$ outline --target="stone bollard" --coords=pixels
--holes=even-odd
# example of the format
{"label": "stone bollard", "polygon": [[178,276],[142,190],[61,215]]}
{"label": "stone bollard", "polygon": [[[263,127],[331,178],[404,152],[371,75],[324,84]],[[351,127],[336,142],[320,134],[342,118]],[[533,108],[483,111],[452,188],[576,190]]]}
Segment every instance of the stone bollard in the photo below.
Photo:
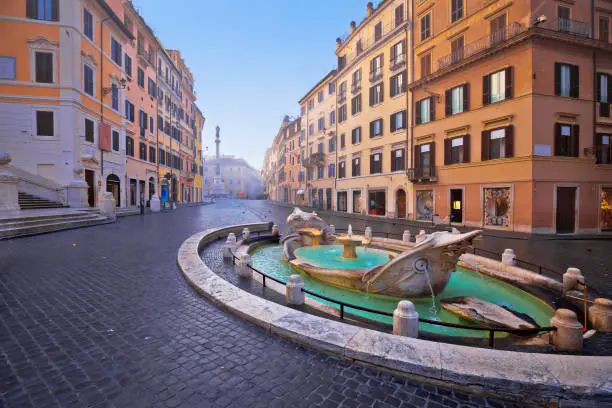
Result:
{"label": "stone bollard", "polygon": [[276,237],[280,236],[280,232],[279,228],[277,224],[273,224],[271,232],[272,234],[272,236]]}
{"label": "stone bollard", "polygon": [[236,237],[234,233],[229,233],[227,237],[226,241],[223,247],[223,258],[226,260],[232,260],[233,256],[233,252],[235,248],[236,244]]}
{"label": "stone bollard", "polygon": [[372,231],[371,227],[366,227],[364,233],[364,237],[371,240],[372,238]]}
{"label": "stone bollard", "polygon": [[403,300],[399,302],[393,314],[393,334],[396,335],[417,338],[419,329],[418,322],[419,315],[416,311],[413,303],[407,300]]}
{"label": "stone bollard", "polygon": [[411,238],[411,235],[409,230],[404,230],[402,238],[402,241],[405,243],[409,243]]}
{"label": "stone bollard", "polygon": [[563,295],[572,290],[579,290],[579,284],[584,284],[584,277],[581,272],[580,269],[571,267],[566,270],[566,271],[563,275]]}
{"label": "stone bollard", "polygon": [[516,260],[515,262],[516,256],[513,250],[514,249],[505,249],[502,255],[501,260],[503,266],[506,267],[515,266],[516,262]]}
{"label": "stone bollard", "polygon": [[333,225],[329,225],[330,230],[332,234],[336,234],[334,233],[336,232],[335,225],[331,224]]}
{"label": "stone bollard", "polygon": [[427,235],[424,230],[420,230],[419,234],[416,237],[416,242],[417,244],[421,242],[425,239]]}
{"label": "stone bollard", "polygon": [[116,200],[112,192],[103,192],[102,197],[99,204],[100,214],[106,217],[110,220],[115,221],[116,219]]}
{"label": "stone bollard", "polygon": [[596,298],[593,305],[589,309],[589,319],[591,323],[593,329],[603,332],[612,332],[612,300],[604,298]]}
{"label": "stone bollard", "polygon": [[550,320],[550,326],[556,327],[558,330],[550,332],[550,343],[552,344],[561,350],[579,350],[582,348],[583,340],[583,327],[578,320],[576,315],[572,310],[560,308],[556,310],[554,315]]}
{"label": "stone bollard", "polygon": [[241,254],[238,260],[236,268],[237,270],[237,275],[242,278],[252,278],[252,269],[248,267],[252,265],[252,260],[250,254]]}
{"label": "stone bollard", "polygon": [[303,305],[305,301],[305,298],[303,290],[305,286],[301,276],[297,274],[294,274],[290,276],[289,280],[286,285],[286,302],[291,305]]}
{"label": "stone bollard", "polygon": [[0,151],[0,211],[19,211],[20,209],[18,198],[18,188],[19,178],[12,174],[9,169],[11,158],[8,153]]}
{"label": "stone bollard", "polygon": [[250,231],[249,229],[245,227],[242,231],[242,239],[247,242],[250,236]]}
{"label": "stone bollard", "polygon": [[151,212],[160,212],[161,210],[161,205],[159,197],[158,198],[157,194],[153,194],[150,201],[150,208]]}

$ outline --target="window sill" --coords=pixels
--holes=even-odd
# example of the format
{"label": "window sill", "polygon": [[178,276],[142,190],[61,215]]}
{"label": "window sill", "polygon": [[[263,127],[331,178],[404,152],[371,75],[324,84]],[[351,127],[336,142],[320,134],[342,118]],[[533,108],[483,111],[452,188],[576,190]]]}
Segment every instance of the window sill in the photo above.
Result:
{"label": "window sill", "polygon": [[393,96],[390,96],[391,99],[397,99],[405,94],[407,92],[402,92],[398,94]]}
{"label": "window sill", "polygon": [[401,128],[399,129],[394,130],[396,131],[391,132],[392,135],[399,134],[403,133],[406,129],[407,128]]}

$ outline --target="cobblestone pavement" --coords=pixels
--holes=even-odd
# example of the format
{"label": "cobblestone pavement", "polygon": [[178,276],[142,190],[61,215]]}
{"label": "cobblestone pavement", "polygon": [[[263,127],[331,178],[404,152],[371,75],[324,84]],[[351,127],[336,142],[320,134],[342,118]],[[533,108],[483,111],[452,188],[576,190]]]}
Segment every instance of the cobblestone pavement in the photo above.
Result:
{"label": "cobblestone pavement", "polygon": [[311,350],[274,336],[218,308],[196,294],[185,282],[176,265],[177,247],[191,234],[212,226],[261,220],[263,214],[247,210],[243,202],[227,201],[204,207],[184,208],[168,213],[123,218],[113,224],[0,242],[0,407],[264,407],[344,406],[349,407],[500,407],[513,405],[396,377]]}
{"label": "cobblestone pavement", "polygon": [[[562,239],[541,238],[536,236],[530,239],[520,239],[510,236],[495,236],[488,234],[475,246],[500,253],[506,248],[512,248],[519,259],[551,268],[562,273],[571,266],[580,268],[585,276],[587,284],[591,285],[604,294],[612,297],[612,258],[610,254],[612,250],[612,239]],[[339,216],[326,212],[322,216],[329,224],[333,224],[340,228],[346,228],[349,222],[362,229],[364,225],[371,226],[374,231],[387,232],[401,235],[404,229],[408,228],[415,235],[418,231],[418,227],[413,226],[407,227],[397,220],[375,220],[351,219],[344,214]],[[292,208],[282,205],[273,204],[265,201],[249,201],[244,203],[252,211],[273,220],[281,226]]]}

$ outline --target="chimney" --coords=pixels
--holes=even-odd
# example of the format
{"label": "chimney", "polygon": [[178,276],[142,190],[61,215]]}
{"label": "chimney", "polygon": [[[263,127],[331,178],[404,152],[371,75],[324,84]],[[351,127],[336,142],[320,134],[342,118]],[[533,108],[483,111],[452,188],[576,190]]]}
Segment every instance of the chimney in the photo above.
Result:
{"label": "chimney", "polygon": [[366,17],[370,17],[373,12],[373,4],[372,2],[368,2],[367,4]]}
{"label": "chimney", "polygon": [[356,22],[355,21],[351,21],[350,24],[350,34],[352,34],[355,30],[356,26]]}

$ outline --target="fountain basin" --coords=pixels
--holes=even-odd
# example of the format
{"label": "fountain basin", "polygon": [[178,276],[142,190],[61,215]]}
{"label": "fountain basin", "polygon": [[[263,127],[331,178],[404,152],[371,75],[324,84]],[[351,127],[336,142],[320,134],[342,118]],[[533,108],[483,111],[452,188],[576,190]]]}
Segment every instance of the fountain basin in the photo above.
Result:
{"label": "fountain basin", "polygon": [[303,261],[321,268],[336,269],[365,270],[387,263],[390,259],[389,255],[381,251],[359,247],[355,248],[358,257],[350,259],[343,258],[342,255],[344,250],[343,245],[328,245],[317,247],[303,247],[295,250],[295,256]]}

